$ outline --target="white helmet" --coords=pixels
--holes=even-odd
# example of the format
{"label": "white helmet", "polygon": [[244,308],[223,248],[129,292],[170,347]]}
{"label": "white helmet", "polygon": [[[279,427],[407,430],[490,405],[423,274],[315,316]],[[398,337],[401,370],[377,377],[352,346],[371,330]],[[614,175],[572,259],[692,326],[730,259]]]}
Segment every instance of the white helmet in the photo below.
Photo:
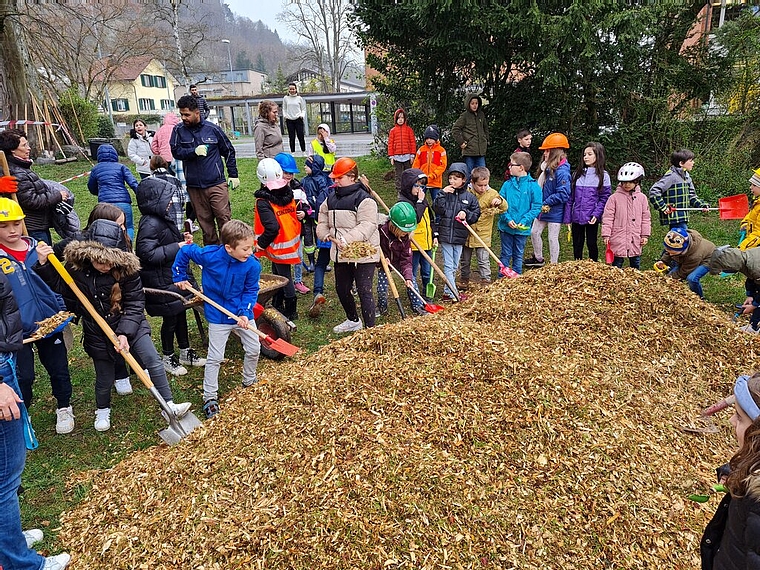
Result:
{"label": "white helmet", "polygon": [[261,183],[265,185],[270,182],[283,178],[283,173],[282,168],[278,162],[272,158],[264,158],[259,161],[257,168],[257,176]]}
{"label": "white helmet", "polygon": [[617,178],[619,182],[628,182],[635,181],[644,176],[645,174],[644,168],[639,164],[635,162],[628,162],[621,167],[618,172]]}

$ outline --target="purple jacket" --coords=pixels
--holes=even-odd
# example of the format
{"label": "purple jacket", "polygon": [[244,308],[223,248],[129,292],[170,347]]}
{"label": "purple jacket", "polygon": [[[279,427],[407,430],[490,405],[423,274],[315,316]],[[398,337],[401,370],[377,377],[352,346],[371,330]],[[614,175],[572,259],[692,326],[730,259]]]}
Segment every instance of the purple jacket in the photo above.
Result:
{"label": "purple jacket", "polygon": [[609,175],[605,170],[603,184],[601,190],[597,190],[599,179],[595,169],[587,167],[571,187],[570,198],[565,207],[563,223],[585,225],[589,224],[592,217],[596,217],[599,224],[604,211],[605,205],[611,194],[611,184]]}

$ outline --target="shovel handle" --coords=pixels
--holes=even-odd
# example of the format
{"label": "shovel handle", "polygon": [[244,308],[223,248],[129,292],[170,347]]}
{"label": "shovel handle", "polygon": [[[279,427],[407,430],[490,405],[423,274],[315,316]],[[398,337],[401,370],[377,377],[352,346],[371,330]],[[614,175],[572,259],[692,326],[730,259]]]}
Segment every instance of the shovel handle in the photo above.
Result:
{"label": "shovel handle", "polygon": [[[187,285],[186,289],[212,306],[237,322],[239,322],[239,317],[221,305],[191,286]],[[249,320],[247,328],[258,335],[262,339],[269,339],[268,335],[260,331],[256,326],[254,320]]]}
{"label": "shovel handle", "polygon": [[48,256],[48,260],[75,294],[78,299],[125,360],[147,388],[152,391],[155,389],[152,381],[128,350],[120,350],[119,340],[116,334],[110,326],[105,320],[96,310],[87,297],[76,284],[68,271],[56,256],[52,252]]}
{"label": "shovel handle", "polygon": [[[407,287],[407,290],[413,292],[418,299],[424,304],[428,304],[425,300],[417,290],[413,287]],[[405,282],[406,280],[399,270],[394,267],[390,262],[387,263],[388,267]]]}
{"label": "shovel handle", "polygon": [[707,208],[676,208],[675,211],[717,211],[721,210],[721,208],[711,207]]}
{"label": "shovel handle", "polygon": [[390,265],[381,248],[380,251],[380,256],[381,264],[387,277],[394,298],[396,302],[403,320],[406,316],[400,301],[400,297],[394,281],[393,276],[389,267]]}
{"label": "shovel handle", "polygon": [[501,268],[503,264],[499,258],[495,254],[486,244],[482,238],[477,234],[467,222],[468,221],[456,218],[460,223],[466,227],[469,232],[486,250],[492,258],[496,261],[497,265]]}

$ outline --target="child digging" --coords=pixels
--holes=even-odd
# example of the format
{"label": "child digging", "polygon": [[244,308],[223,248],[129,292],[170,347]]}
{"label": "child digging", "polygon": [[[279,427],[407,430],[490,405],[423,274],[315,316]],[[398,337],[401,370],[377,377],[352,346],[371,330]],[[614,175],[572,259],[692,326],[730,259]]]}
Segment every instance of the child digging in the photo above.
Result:
{"label": "child digging", "polygon": [[209,328],[208,333],[209,343],[203,383],[204,401],[203,411],[208,419],[220,412],[218,401],[218,375],[229,335],[234,332],[242,341],[244,352],[242,387],[252,386],[257,380],[256,371],[260,349],[259,337],[248,329],[248,323],[254,319],[253,311],[258,297],[261,265],[253,255],[255,241],[253,228],[240,220],[230,220],[221,229],[222,245],[211,245],[202,248],[194,244],[180,248],[172,268],[175,284],[184,291],[189,285],[188,267],[190,260],[202,266],[202,282],[204,294],[237,316],[236,321],[206,302],[204,309]]}

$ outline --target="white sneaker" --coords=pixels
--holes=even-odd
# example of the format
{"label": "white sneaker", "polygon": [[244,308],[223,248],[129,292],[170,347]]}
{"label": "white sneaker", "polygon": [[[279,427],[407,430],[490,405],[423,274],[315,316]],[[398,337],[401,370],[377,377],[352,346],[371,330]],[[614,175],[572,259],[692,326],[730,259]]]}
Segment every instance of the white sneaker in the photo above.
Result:
{"label": "white sneaker", "polygon": [[64,570],[68,565],[71,559],[70,555],[67,553],[61,553],[57,555],[45,558],[45,563],[41,570]]}
{"label": "white sneaker", "polygon": [[201,367],[205,366],[206,362],[206,358],[201,358],[191,347],[186,349],[180,349],[179,359],[179,363],[186,366],[192,366]]}
{"label": "white sneaker", "polygon": [[356,321],[352,321],[348,319],[347,320],[333,328],[333,332],[337,334],[358,331],[363,329],[363,325],[361,320]]}
{"label": "white sneaker", "polygon": [[758,330],[753,328],[751,324],[747,324],[747,325],[740,327],[739,330],[751,334],[758,334]]}
{"label": "white sneaker", "polygon": [[74,419],[73,410],[71,406],[64,408],[60,408],[56,410],[57,417],[56,426],[56,433],[61,434],[66,434],[72,432],[74,428]]}
{"label": "white sneaker", "polygon": [[165,370],[167,373],[175,376],[179,376],[187,374],[187,369],[180,364],[179,360],[175,354],[171,355],[165,355],[162,357]]}
{"label": "white sneaker", "polygon": [[37,543],[42,541],[44,537],[42,530],[38,529],[31,529],[22,532],[26,541],[27,548],[31,549],[33,545]]}
{"label": "white sneaker", "polygon": [[95,430],[101,432],[110,430],[110,407],[105,409],[97,409],[95,415],[95,419],[94,426]]}
{"label": "white sneaker", "polygon": [[[172,411],[177,419],[181,418],[187,414],[190,411],[192,404],[188,402],[184,403],[176,404],[172,401],[167,401],[167,405]],[[167,422],[171,422],[167,416],[166,412],[162,410],[161,414]]]}
{"label": "white sneaker", "polygon": [[129,377],[124,378],[115,380],[115,387],[118,395],[127,395],[132,393],[133,391],[130,381]]}

